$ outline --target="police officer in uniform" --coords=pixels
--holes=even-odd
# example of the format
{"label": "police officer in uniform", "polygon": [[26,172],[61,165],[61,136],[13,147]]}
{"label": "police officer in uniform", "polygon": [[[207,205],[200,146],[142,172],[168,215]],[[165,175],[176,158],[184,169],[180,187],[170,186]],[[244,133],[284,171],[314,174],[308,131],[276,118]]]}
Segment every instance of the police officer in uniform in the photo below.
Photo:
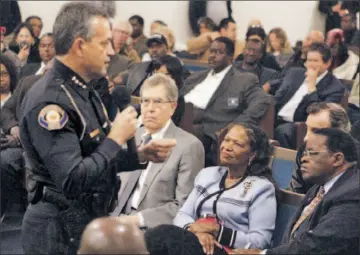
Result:
{"label": "police officer in uniform", "polygon": [[126,150],[120,147],[136,133],[137,113],[132,106],[117,114],[112,124],[109,120],[106,111],[98,94],[89,84],[91,80],[95,80],[104,76],[113,50],[111,44],[111,32],[109,20],[106,11],[88,2],[71,2],[64,5],[56,18],[53,31],[57,55],[52,70],[48,71],[27,93],[21,107],[20,126],[20,134],[25,153],[25,159],[29,174],[28,178],[29,204],[23,220],[22,231],[23,248],[26,254],[76,254],[81,234],[87,224],[94,218],[108,215],[116,204],[119,181],[117,177],[117,170],[125,171],[146,168],[146,161],[161,162],[166,158],[171,148],[175,145],[175,141],[152,141],[148,144],[139,148],[139,152]]}

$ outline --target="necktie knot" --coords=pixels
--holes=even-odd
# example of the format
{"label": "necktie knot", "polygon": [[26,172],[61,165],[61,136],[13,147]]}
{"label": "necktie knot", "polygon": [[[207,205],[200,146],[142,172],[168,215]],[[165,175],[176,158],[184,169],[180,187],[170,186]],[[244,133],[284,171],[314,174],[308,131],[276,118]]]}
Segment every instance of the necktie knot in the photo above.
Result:
{"label": "necktie knot", "polygon": [[145,136],[143,140],[142,144],[145,145],[151,141],[152,140],[152,136],[149,134]]}

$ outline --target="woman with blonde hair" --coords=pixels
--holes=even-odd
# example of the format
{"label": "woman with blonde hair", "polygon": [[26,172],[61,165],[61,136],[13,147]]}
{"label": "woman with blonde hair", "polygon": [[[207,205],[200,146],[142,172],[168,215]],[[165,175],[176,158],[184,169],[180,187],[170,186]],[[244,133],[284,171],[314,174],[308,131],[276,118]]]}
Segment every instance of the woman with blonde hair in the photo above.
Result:
{"label": "woman with blonde hair", "polygon": [[288,40],[286,32],[281,28],[277,27],[278,28],[273,28],[269,33],[268,39],[269,41],[268,48],[268,52],[272,53],[275,57],[277,61],[281,68],[284,66],[292,55],[293,54],[293,50]]}

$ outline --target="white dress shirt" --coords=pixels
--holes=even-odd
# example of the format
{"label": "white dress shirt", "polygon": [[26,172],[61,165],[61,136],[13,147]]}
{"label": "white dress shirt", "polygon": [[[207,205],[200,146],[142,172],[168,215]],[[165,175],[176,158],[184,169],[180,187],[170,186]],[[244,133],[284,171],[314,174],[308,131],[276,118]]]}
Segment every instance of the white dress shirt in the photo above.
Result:
{"label": "white dress shirt", "polygon": [[232,66],[231,65],[227,67],[222,71],[216,74],[212,69],[208,74],[207,77],[200,83],[193,88],[184,98],[185,102],[189,102],[191,103],[196,107],[202,109],[206,109],[207,106],[212,96]]}
{"label": "white dress shirt", "polygon": [[[151,162],[149,162],[147,168],[144,170],[143,170],[141,174],[132,198],[131,205],[134,209],[137,209],[139,202],[140,194],[146,179],[146,177],[153,163]],[[152,140],[161,139],[162,139],[169,126],[171,122],[171,120],[168,120],[168,121],[162,129],[157,132],[153,134],[151,134]],[[144,138],[150,133],[146,132],[142,136],[142,138]]]}
{"label": "white dress shirt", "polygon": [[35,75],[40,75],[44,73],[46,65],[44,62],[41,62],[41,65],[37,72],[36,71]]}
{"label": "white dress shirt", "polygon": [[[297,108],[301,102],[304,97],[305,96],[309,93],[308,86],[306,78],[305,79],[303,83],[295,93],[291,99],[281,108],[278,114],[278,116],[282,117],[285,121],[292,122],[293,122],[295,112]],[[328,72],[329,71],[325,71],[324,73],[319,76],[316,80],[316,84],[318,84],[320,80],[322,80]]]}
{"label": "white dress shirt", "polygon": [[[336,182],[346,171],[346,170],[342,172],[337,175],[331,179],[326,183],[325,183],[323,187],[324,187],[324,195],[328,193],[328,192],[333,186]],[[259,254],[264,255],[265,255],[267,250],[264,250]],[[311,205],[310,204],[304,208],[303,211],[303,212],[306,211],[307,207]]]}
{"label": "white dress shirt", "polygon": [[11,93],[9,93],[7,97],[5,99],[1,100],[1,105],[0,109],[1,109],[11,96]]}

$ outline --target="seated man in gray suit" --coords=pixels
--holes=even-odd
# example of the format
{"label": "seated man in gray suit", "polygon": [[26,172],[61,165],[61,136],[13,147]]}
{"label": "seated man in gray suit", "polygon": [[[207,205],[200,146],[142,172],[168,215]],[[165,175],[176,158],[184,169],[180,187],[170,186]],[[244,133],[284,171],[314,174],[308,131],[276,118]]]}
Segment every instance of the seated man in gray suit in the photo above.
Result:
{"label": "seated man in gray suit", "polygon": [[156,163],[150,162],[145,170],[141,170],[120,174],[122,182],[119,194],[118,205],[112,215],[117,216],[124,213],[127,221],[132,222],[140,226],[154,227],[161,224],[171,224],[173,219],[187,198],[193,188],[194,179],[198,173],[204,166],[204,149],[200,141],[194,136],[175,126],[172,121],[171,117],[176,108],[178,96],[178,90],[174,81],[169,77],[163,74],[155,74],[146,80],[140,90],[141,102],[142,122],[144,126],[138,129],[136,135],[136,140],[137,144],[147,143],[152,139],[176,139],[176,145],[171,152],[167,159],[162,163]]}
{"label": "seated man in gray suit", "polygon": [[219,37],[211,43],[209,59],[208,59],[211,70],[206,70],[192,74],[186,81],[181,91],[184,96],[185,102],[189,102],[193,104],[195,109],[194,113],[195,117],[194,121],[196,132],[198,137],[203,143],[207,155],[206,162],[206,166],[210,166],[214,165],[213,158],[216,152],[211,150],[212,146],[217,139],[215,133],[219,131],[231,123],[249,123],[257,125],[266,112],[270,103],[270,96],[266,94],[260,85],[257,77],[251,73],[242,73],[235,69],[232,65],[234,53],[234,45],[233,41],[226,37]]}

